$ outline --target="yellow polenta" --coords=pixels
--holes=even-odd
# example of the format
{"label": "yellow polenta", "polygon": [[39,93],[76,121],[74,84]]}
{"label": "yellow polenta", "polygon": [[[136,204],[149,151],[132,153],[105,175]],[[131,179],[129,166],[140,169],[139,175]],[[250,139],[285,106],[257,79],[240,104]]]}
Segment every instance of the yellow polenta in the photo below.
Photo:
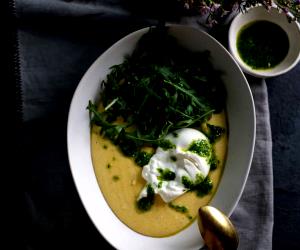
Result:
{"label": "yellow polenta", "polygon": [[[103,194],[108,204],[117,217],[130,228],[135,231],[144,235],[156,237],[165,237],[177,233],[191,224],[196,217],[199,207],[203,206],[209,203],[213,196],[217,188],[221,178],[227,153],[227,132],[214,144],[214,147],[217,158],[220,162],[216,170],[210,171],[209,176],[213,183],[213,188],[211,193],[203,197],[197,197],[195,192],[188,192],[173,201],[173,205],[179,205],[184,206],[188,209],[188,213],[180,213],[171,208],[156,194],[155,202],[150,211],[144,212],[139,211],[136,207],[136,200],[146,182],[141,175],[142,168],[136,165],[133,159],[125,156],[121,153],[117,146],[113,145],[109,140],[102,137],[99,133],[99,127],[93,125],[91,136],[92,158],[94,168],[98,183]],[[226,117],[224,112],[220,114],[213,115],[209,122],[211,124],[221,126],[227,130]]]}

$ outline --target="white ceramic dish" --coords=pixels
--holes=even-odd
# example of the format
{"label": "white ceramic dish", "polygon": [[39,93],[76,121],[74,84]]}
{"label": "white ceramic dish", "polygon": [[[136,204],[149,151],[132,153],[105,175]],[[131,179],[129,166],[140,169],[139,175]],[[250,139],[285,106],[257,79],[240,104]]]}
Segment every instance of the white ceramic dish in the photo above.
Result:
{"label": "white ceramic dish", "polygon": [[[89,116],[86,108],[89,100],[95,100],[99,97],[100,83],[107,75],[110,66],[121,63],[125,55],[132,52],[139,38],[149,30],[146,28],[132,33],[120,40],[99,57],[88,70],[80,82],[73,97],[69,113],[67,135],[68,152],[71,171],[79,194],[86,211],[101,234],[117,249],[145,250],[150,249],[177,250],[199,249],[203,244],[196,222],[186,229],[173,236],[162,238],[154,238],[141,235],[131,230],[116,217],[106,202],[97,183],[91,160]],[[171,25],[169,31],[184,46],[192,50],[199,51],[207,50],[211,51],[211,55],[214,66],[225,73],[223,78],[226,86],[228,98],[227,105],[229,128],[229,136],[228,155],[224,173],[218,189],[210,205],[218,208],[229,216],[234,209],[243,191],[249,171],[253,153],[255,137],[255,111],[251,92],[245,77],[237,64],[223,46],[207,34],[192,27]]]}
{"label": "white ceramic dish", "polygon": [[[235,17],[230,26],[228,36],[229,46],[229,50],[244,72],[252,75],[256,77],[264,78],[277,76],[285,73],[292,69],[299,62],[300,58],[300,28],[299,23],[295,22],[289,23],[285,14],[283,13],[279,13],[277,9],[273,6],[268,12],[264,6],[258,6],[250,8],[247,13],[240,13]],[[238,53],[236,43],[239,31],[246,25],[254,21],[258,21],[263,20],[272,22],[278,25],[287,33],[289,41],[289,50],[287,55],[282,62],[277,65],[273,68],[264,70],[253,69],[245,63],[243,61]]]}

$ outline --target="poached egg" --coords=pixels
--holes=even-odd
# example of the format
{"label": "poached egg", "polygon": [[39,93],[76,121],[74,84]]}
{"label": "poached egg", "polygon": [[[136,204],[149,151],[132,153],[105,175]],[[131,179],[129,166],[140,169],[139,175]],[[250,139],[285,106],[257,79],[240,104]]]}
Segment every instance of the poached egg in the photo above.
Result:
{"label": "poached egg", "polygon": [[[167,135],[165,139],[169,141],[174,146],[170,149],[165,150],[159,146],[155,153],[151,158],[148,164],[143,167],[142,176],[147,182],[147,183],[139,195],[138,200],[147,196],[147,186],[151,185],[155,193],[160,195],[164,202],[169,203],[189,190],[183,183],[183,176],[194,182],[199,175],[204,179],[208,175],[210,168],[209,160],[212,153],[212,148],[208,139],[203,133],[195,129],[189,128],[184,128],[175,131]],[[208,146],[209,152],[204,154],[198,151],[193,150],[192,144],[196,142],[203,143]]]}

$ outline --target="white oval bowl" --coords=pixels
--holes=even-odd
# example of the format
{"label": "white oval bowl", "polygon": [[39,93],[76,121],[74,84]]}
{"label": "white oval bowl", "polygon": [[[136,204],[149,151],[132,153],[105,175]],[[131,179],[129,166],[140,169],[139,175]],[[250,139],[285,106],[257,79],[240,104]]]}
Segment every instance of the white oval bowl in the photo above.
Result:
{"label": "white oval bowl", "polygon": [[[70,167],[76,187],[82,202],[90,218],[104,238],[113,246],[118,249],[142,250],[166,250],[199,249],[203,244],[196,221],[186,229],[173,236],[161,238],[148,237],[135,232],[120,221],[114,214],[105,200],[96,180],[91,158],[89,113],[86,109],[89,100],[98,100],[101,81],[105,79],[111,66],[123,62],[124,56],[132,52],[141,36],[147,32],[150,28],[144,28],[128,35],[113,45],[96,60],[84,75],[75,92],[70,106],[67,131],[67,143]],[[227,92],[227,106],[229,129],[229,135],[228,154],[225,169],[217,191],[210,204],[228,215],[232,213],[243,191],[246,182],[252,159],[255,137],[255,110],[252,95],[247,81],[240,68],[223,46],[206,33],[191,27],[179,25],[171,25],[169,31],[183,46],[195,51],[211,50],[211,56],[214,67],[224,72],[223,78]]]}
{"label": "white oval bowl", "polygon": [[[228,40],[229,50],[244,72],[259,78],[265,78],[277,76],[283,74],[287,72],[296,66],[300,59],[300,28],[299,23],[295,22],[289,23],[285,14],[283,13],[279,13],[277,9],[273,6],[269,11],[263,6],[255,6],[257,7],[252,7],[245,13],[239,13],[233,20],[230,26],[228,36]],[[287,34],[289,41],[289,49],[287,54],[283,61],[274,67],[269,69],[253,69],[243,61],[238,52],[237,47],[237,38],[240,30],[246,25],[254,21],[261,21],[263,20],[272,22],[280,26]]]}

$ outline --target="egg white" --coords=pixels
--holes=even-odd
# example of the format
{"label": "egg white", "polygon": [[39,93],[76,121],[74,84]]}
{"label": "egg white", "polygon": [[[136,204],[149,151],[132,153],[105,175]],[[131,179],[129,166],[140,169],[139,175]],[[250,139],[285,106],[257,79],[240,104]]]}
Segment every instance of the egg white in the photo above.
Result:
{"label": "egg white", "polygon": [[[142,176],[147,182],[147,184],[140,194],[138,198],[139,199],[147,196],[146,186],[150,184],[154,190],[155,193],[160,195],[163,200],[167,203],[172,201],[189,190],[182,184],[182,177],[186,175],[190,180],[195,181],[198,174],[205,178],[208,175],[210,168],[207,157],[202,157],[195,153],[188,150],[189,146],[196,140],[205,140],[209,142],[208,138],[201,132],[195,129],[189,128],[183,128],[167,135],[165,139],[173,143],[176,147],[171,149],[165,150],[159,147],[151,158],[148,164],[143,167]],[[168,169],[176,174],[175,180],[163,181],[159,180],[160,173],[158,169]],[[175,161],[171,159],[177,159]]]}

